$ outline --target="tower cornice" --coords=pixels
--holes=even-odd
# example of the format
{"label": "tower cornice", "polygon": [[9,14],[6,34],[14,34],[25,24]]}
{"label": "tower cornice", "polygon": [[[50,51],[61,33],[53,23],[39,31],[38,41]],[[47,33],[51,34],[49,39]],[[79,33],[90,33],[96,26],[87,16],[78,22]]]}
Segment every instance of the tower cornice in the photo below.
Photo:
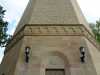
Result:
{"label": "tower cornice", "polygon": [[94,38],[94,37],[88,30],[84,25],[80,24],[27,24],[25,25],[18,31],[16,35],[15,34],[9,43],[6,48],[5,53],[9,50],[11,50],[9,49],[13,47],[13,45],[14,45],[25,36],[82,36],[87,38],[96,48],[100,49],[100,46],[99,45]]}

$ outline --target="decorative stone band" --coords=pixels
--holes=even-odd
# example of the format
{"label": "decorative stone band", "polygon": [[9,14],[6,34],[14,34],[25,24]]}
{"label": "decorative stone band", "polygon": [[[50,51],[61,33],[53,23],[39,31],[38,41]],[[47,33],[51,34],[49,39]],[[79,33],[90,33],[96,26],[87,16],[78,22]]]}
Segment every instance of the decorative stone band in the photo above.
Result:
{"label": "decorative stone band", "polygon": [[59,36],[72,35],[70,36],[79,35],[83,35],[81,34],[83,29],[82,28],[82,27],[78,25],[74,26],[76,25],[59,25],[61,24],[57,25],[52,25],[54,24],[50,25],[51,24],[47,25],[41,25],[37,24],[39,25],[26,25],[25,29],[24,30],[24,35],[29,36]]}
{"label": "decorative stone band", "polygon": [[21,30],[16,34],[15,34],[9,43],[6,48],[5,53],[9,50],[10,50],[10,48],[14,46],[23,36],[83,36],[87,38],[96,48],[100,49],[100,48],[99,44],[95,41],[94,36],[83,26],[85,25],[79,24],[25,24],[27,25],[23,25],[25,26],[21,28],[23,29],[19,29]]}

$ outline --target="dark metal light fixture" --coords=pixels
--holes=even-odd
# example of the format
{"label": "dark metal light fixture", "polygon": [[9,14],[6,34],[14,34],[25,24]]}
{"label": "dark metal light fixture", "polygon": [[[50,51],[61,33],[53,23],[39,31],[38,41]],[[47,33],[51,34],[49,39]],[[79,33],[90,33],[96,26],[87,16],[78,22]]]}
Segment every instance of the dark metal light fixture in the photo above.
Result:
{"label": "dark metal light fixture", "polygon": [[2,75],[5,75],[3,72]]}
{"label": "dark metal light fixture", "polygon": [[25,60],[27,64],[29,61],[29,59],[30,47],[26,47],[25,50]]}
{"label": "dark metal light fixture", "polygon": [[83,64],[85,61],[85,49],[82,45],[80,48],[80,59]]}

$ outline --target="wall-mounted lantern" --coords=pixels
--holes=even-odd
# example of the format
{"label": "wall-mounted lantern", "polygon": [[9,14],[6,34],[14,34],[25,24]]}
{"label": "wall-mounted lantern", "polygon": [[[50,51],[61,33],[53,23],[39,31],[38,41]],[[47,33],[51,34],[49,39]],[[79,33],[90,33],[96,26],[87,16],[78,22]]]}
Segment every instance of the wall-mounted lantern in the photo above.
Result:
{"label": "wall-mounted lantern", "polygon": [[80,48],[80,59],[83,64],[85,61],[85,49],[82,45]]}
{"label": "wall-mounted lantern", "polygon": [[2,75],[5,75],[3,72]]}
{"label": "wall-mounted lantern", "polygon": [[27,64],[29,61],[29,59],[30,47],[26,47],[25,50],[25,60]]}

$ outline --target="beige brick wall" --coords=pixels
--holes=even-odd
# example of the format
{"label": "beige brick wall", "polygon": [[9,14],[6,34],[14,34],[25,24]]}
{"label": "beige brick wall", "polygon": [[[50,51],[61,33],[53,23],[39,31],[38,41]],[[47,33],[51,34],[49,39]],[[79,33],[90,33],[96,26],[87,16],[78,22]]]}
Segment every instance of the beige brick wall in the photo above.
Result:
{"label": "beige brick wall", "polygon": [[[48,68],[56,68],[54,67],[62,68],[64,65],[64,67],[66,71],[66,75],[96,75],[96,73],[91,56],[87,48],[86,51],[86,63],[82,64],[81,62],[80,64],[80,57],[79,48],[82,44],[83,45],[86,47],[84,42],[86,41],[82,40],[82,37],[78,36],[32,36],[34,37],[29,36],[25,36],[24,38],[24,42],[22,46],[22,48],[20,52],[20,55],[18,60],[16,69],[15,74],[16,75],[34,75],[32,74],[39,75],[45,75],[45,69]],[[27,63],[25,63],[25,51],[24,51],[26,46],[30,46],[31,48],[30,57],[30,61],[27,65]],[[62,66],[57,65],[57,62],[58,61],[59,61],[62,60],[62,62],[58,64],[62,64]],[[57,55],[56,60],[55,59],[54,61],[55,57],[51,60],[51,56],[52,57]],[[52,63],[56,64],[55,65],[55,67],[51,65],[53,65]],[[47,62],[50,63],[48,66]],[[51,61],[47,61],[50,59]]]}
{"label": "beige brick wall", "polygon": [[20,28],[24,26],[26,24],[81,24],[85,25],[90,32],[91,32],[91,31],[88,24],[84,18],[84,17],[76,1],[77,0],[30,0],[30,2],[29,2],[27,7],[19,23],[17,28],[16,29],[15,33],[20,30]]}
{"label": "beige brick wall", "polygon": [[73,8],[72,4],[70,0],[37,0],[35,4],[34,10],[31,12],[33,12],[31,18],[29,22],[29,24],[78,24],[78,22],[79,24],[78,19],[74,10],[74,6]]}
{"label": "beige brick wall", "polygon": [[7,52],[4,56],[3,60],[0,67],[1,67],[0,71],[0,75],[2,75],[3,72],[5,75],[14,75],[14,73],[17,61],[21,47],[22,43],[22,40],[20,40],[17,44],[16,42],[16,46],[15,44],[10,50],[9,48],[9,52]]}
{"label": "beige brick wall", "polygon": [[96,50],[98,49],[96,48],[87,40],[86,39],[87,46],[91,55],[92,59],[93,62],[96,69],[97,75],[100,75],[100,50]]}

